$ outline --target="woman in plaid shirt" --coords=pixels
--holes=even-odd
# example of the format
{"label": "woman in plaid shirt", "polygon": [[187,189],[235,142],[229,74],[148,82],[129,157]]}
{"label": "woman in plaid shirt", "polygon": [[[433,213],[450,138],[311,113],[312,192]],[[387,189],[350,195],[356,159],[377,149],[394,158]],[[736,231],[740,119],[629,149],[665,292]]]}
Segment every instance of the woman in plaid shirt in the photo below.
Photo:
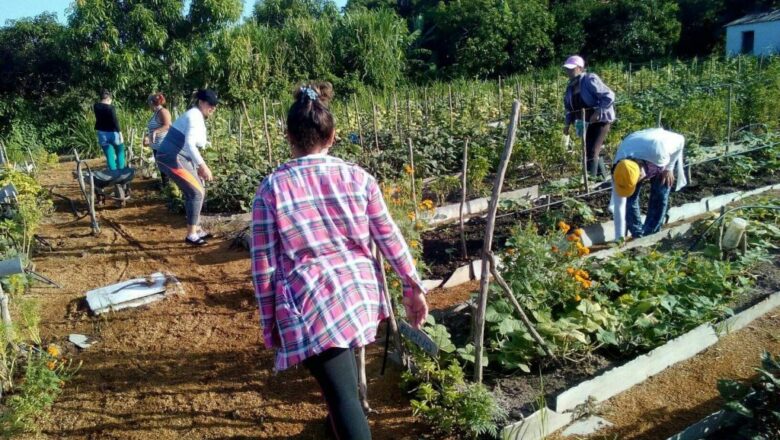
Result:
{"label": "woman in plaid shirt", "polygon": [[256,296],[259,303],[265,346],[276,350],[275,369],[281,371],[301,362],[318,381],[328,406],[332,429],[339,439],[371,439],[369,428],[358,398],[357,374],[353,349],[375,341],[378,323],[388,317],[388,307],[379,280],[379,267],[371,252],[371,240],[375,242],[401,279],[407,318],[414,327],[422,325],[428,311],[423,289],[405,241],[389,214],[376,180],[361,168],[328,155],[328,151],[335,139],[335,121],[327,106],[332,94],[332,86],[327,82],[299,88],[288,114],[287,133],[293,159],[282,165],[260,184],[253,205],[252,240],[252,267]]}

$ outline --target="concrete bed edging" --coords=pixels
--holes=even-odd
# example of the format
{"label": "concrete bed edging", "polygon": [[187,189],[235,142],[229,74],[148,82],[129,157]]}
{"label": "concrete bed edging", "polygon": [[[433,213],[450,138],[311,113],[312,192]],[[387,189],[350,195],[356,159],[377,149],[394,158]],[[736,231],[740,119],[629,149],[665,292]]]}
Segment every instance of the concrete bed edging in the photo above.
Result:
{"label": "concrete bed edging", "polygon": [[[771,294],[757,304],[741,312],[714,325],[706,323],[623,365],[612,369],[595,378],[579,384],[560,394],[556,400],[556,411],[545,407],[523,420],[504,427],[501,434],[502,440],[539,440],[573,422],[572,409],[578,405],[587,402],[590,397],[595,397],[599,401],[604,401],[643,382],[653,375],[675,364],[690,358],[718,342],[720,338],[743,328],[780,305],[780,291]],[[720,417],[711,416],[688,428],[692,435],[702,429],[720,422]],[[682,433],[667,440],[691,440],[699,438],[692,436],[679,437]],[[629,386],[619,382],[623,378],[628,378],[633,384]],[[630,377],[632,370],[643,372],[637,377]],[[675,353],[675,348],[683,348],[684,352]],[[596,394],[588,394],[589,390]]]}
{"label": "concrete bed edging", "polygon": [[[432,215],[421,215],[421,220],[425,221],[431,226],[437,226],[459,220],[460,203],[456,203],[435,208]],[[514,201],[526,199],[533,200],[539,198],[539,185],[534,185],[529,187],[502,193],[499,200],[507,200]],[[484,197],[467,201],[464,205],[464,220],[482,214],[488,210],[490,199]]]}

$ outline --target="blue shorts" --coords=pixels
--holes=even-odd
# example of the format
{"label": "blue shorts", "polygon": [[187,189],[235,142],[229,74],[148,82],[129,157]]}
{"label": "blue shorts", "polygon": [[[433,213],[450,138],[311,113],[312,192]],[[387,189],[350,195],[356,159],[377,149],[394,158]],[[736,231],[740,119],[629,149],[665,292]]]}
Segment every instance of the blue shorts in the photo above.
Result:
{"label": "blue shorts", "polygon": [[102,147],[110,145],[117,146],[122,144],[121,134],[118,132],[113,132],[97,131],[98,144]]}

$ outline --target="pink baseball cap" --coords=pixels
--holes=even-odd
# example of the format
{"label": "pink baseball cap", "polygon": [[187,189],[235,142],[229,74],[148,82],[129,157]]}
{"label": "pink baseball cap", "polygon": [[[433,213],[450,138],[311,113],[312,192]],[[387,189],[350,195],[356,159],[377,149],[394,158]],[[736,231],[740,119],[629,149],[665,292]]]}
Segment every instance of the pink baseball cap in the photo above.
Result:
{"label": "pink baseball cap", "polygon": [[575,67],[579,67],[584,68],[585,64],[583,58],[577,55],[573,55],[566,59],[566,60],[564,64],[563,65],[564,68],[569,69],[574,69]]}

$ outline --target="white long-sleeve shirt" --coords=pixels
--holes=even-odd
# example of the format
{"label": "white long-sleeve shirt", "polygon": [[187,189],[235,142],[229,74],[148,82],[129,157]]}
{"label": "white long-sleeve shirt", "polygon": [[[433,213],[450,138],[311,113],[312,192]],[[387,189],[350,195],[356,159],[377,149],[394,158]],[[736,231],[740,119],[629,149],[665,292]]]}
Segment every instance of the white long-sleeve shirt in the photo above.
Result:
{"label": "white long-sleeve shirt", "polygon": [[[650,162],[667,170],[671,170],[675,173],[676,186],[674,190],[678,191],[687,184],[684,169],[683,155],[685,140],[684,136],[661,128],[652,128],[635,132],[627,136],[620,144],[614,159],[614,165],[624,159],[636,159]],[[616,240],[625,237],[626,233],[626,220],[625,222],[627,198],[618,196],[613,184],[610,208],[613,212],[615,227]]]}
{"label": "white long-sleeve shirt", "polygon": [[207,145],[207,131],[203,115],[197,107],[193,107],[173,122],[172,127],[180,132],[184,135],[184,145],[180,153],[191,160],[196,167],[201,166],[204,162],[199,150]]}

